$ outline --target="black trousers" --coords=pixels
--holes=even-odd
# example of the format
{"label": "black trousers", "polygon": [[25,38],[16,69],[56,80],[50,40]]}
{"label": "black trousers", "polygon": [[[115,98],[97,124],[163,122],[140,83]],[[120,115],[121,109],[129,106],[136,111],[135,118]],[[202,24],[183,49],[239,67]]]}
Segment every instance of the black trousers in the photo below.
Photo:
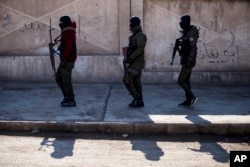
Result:
{"label": "black trousers", "polygon": [[74,69],[74,62],[61,62],[57,70],[56,75],[56,81],[64,96],[65,97],[70,98],[74,98],[74,93],[71,79],[72,71],[73,67]]}
{"label": "black trousers", "polygon": [[124,79],[123,81],[125,86],[128,90],[129,92],[133,97],[135,99],[143,96],[142,93],[142,85],[141,80],[142,74],[142,70],[138,71],[133,69],[128,69],[129,81],[127,84]]}
{"label": "black trousers", "polygon": [[189,66],[182,66],[180,71],[178,79],[178,83],[182,88],[185,92],[186,99],[188,102],[192,102],[191,101],[194,97],[194,95],[191,89],[190,80],[193,67]]}

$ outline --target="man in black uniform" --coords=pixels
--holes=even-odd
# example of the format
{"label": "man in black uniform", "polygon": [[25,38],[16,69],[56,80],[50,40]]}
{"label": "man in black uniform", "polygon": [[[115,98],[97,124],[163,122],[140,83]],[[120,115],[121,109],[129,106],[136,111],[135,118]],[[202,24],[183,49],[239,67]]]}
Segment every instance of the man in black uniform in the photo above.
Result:
{"label": "man in black uniform", "polygon": [[142,28],[140,24],[141,22],[139,18],[140,17],[134,16],[130,18],[130,31],[132,32],[130,36],[129,37],[128,56],[126,62],[128,65],[128,71],[129,81],[127,82],[123,80],[126,87],[130,93],[133,97],[132,101],[129,105],[129,107],[142,107],[144,106],[142,90],[142,85],[141,81],[142,73],[142,69],[144,68],[145,62],[144,53],[144,49],[146,45],[147,38],[145,34],[142,32]]}
{"label": "man in black uniform", "polygon": [[199,31],[195,26],[191,25],[190,26],[191,19],[189,15],[186,15],[181,17],[180,26],[183,31],[182,30],[183,35],[182,36],[179,40],[180,49],[181,63],[182,66],[179,75],[178,79],[178,83],[183,89],[185,91],[186,99],[184,102],[179,104],[181,106],[189,107],[193,105],[197,102],[198,98],[194,96],[194,95],[191,89],[190,80],[192,70],[196,63],[197,49],[197,43],[199,35]]}

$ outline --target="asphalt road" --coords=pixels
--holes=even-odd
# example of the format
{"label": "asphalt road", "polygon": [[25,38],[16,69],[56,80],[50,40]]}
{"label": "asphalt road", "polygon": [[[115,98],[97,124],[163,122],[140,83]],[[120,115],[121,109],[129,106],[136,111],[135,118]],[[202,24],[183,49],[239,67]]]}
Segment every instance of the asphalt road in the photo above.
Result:
{"label": "asphalt road", "polygon": [[81,167],[133,167],[137,166],[150,167],[197,167],[229,167],[229,152],[234,150],[246,151],[250,150],[250,136],[225,136],[191,135],[165,135],[149,136],[120,134],[68,133],[26,133],[0,132],[0,166],[9,167],[39,167],[43,166],[68,167],[72,166]]}

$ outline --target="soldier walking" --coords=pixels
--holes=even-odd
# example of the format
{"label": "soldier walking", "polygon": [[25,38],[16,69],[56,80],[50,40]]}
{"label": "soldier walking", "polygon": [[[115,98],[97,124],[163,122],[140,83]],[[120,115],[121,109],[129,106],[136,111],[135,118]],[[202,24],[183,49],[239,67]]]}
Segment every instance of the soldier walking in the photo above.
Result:
{"label": "soldier walking", "polygon": [[189,15],[186,15],[181,17],[180,23],[179,23],[182,30],[182,36],[183,37],[179,38],[180,52],[179,51],[181,58],[181,68],[178,79],[178,83],[180,86],[185,92],[186,100],[183,102],[178,105],[181,106],[190,107],[196,103],[198,99],[193,93],[191,89],[190,81],[192,70],[196,64],[197,48],[197,43],[199,35],[199,31],[194,25],[190,25],[191,19]]}
{"label": "soldier walking", "polygon": [[145,66],[144,49],[146,45],[147,38],[145,34],[142,32],[142,28],[140,24],[141,22],[139,17],[135,16],[134,16],[130,18],[130,28],[131,34],[128,39],[129,41],[127,53],[127,59],[125,60],[127,65],[128,75],[128,79],[124,78],[123,80],[124,84],[132,96],[133,98],[132,102],[129,105],[129,107],[143,107],[144,105],[142,89],[141,76],[142,78],[142,70]]}
{"label": "soldier walking", "polygon": [[75,31],[76,27],[76,23],[71,21],[71,18],[68,16],[61,16],[59,25],[61,29],[61,43],[59,47],[60,55],[60,64],[57,70],[56,75],[56,81],[61,90],[64,97],[63,101],[61,102],[61,106],[64,107],[75,107],[76,105],[73,88],[71,79],[72,71],[73,67],[74,69],[75,62],[77,58],[76,39]]}

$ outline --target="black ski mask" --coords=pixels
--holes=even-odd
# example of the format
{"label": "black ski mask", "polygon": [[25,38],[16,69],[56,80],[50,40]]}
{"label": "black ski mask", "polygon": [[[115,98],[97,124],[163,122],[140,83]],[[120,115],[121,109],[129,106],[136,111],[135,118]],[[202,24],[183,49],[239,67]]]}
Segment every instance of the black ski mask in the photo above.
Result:
{"label": "black ski mask", "polygon": [[60,18],[60,22],[59,25],[61,29],[63,29],[71,24],[71,20],[69,16],[63,16]]}
{"label": "black ski mask", "polygon": [[183,29],[183,30],[189,27],[190,25],[191,19],[189,15],[185,15],[181,17],[181,20],[179,24],[180,24],[181,29]]}
{"label": "black ski mask", "polygon": [[134,16],[130,18],[130,29],[134,28],[135,27],[140,25],[140,21],[139,17],[135,16]]}

